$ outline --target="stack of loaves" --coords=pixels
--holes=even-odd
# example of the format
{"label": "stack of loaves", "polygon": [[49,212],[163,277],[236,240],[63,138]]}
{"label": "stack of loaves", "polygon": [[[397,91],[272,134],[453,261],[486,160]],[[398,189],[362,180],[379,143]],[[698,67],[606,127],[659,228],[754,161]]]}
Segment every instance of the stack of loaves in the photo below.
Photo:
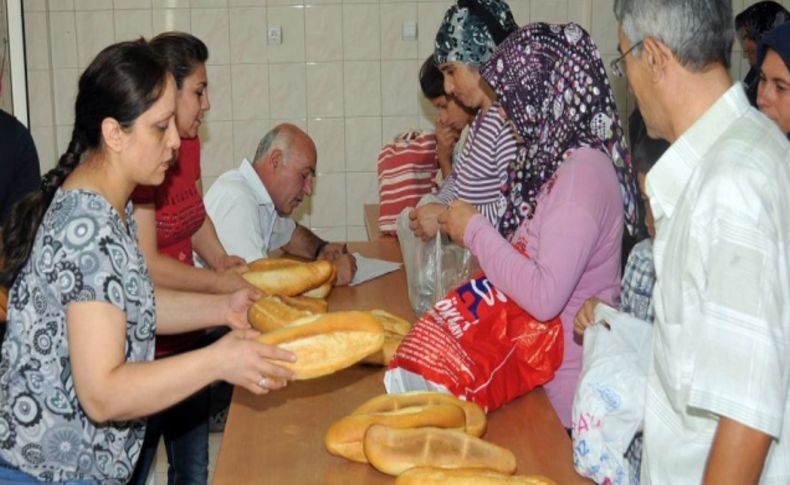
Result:
{"label": "stack of loaves", "polygon": [[512,476],[516,469],[515,458],[511,451],[480,439],[486,429],[486,417],[481,407],[474,403],[463,401],[449,395],[432,392],[410,392],[412,393],[382,395],[368,401],[331,426],[325,437],[325,446],[330,453],[360,463],[369,463],[381,472],[398,477],[397,484],[521,484],[544,485],[554,483],[542,477]]}

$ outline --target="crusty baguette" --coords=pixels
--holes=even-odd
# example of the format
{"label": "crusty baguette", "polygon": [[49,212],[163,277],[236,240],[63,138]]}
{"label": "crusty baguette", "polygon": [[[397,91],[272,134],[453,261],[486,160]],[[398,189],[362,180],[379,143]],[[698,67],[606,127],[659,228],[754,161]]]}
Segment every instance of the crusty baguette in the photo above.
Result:
{"label": "crusty baguette", "polygon": [[383,473],[396,476],[414,467],[427,466],[442,468],[482,468],[513,475],[517,465],[513,453],[508,450],[457,430],[428,427],[409,429],[397,429],[379,425],[373,425],[368,428],[364,438],[364,453],[371,465]]}
{"label": "crusty baguette", "polygon": [[306,297],[304,296],[280,296],[279,298],[285,303],[294,308],[300,310],[304,310],[314,314],[319,314],[326,313],[328,308],[327,301],[323,299]]}
{"label": "crusty baguette", "polygon": [[388,365],[392,357],[405,336],[411,329],[412,325],[403,319],[383,310],[374,309],[369,312],[383,325],[385,333],[385,341],[380,352],[375,353],[367,357],[362,362],[375,365]]}
{"label": "crusty baguette", "polygon": [[439,404],[424,406],[408,407],[395,411],[378,413],[349,415],[336,422],[330,427],[325,436],[325,446],[330,453],[361,463],[367,463],[363,448],[363,441],[366,430],[373,424],[380,424],[393,428],[411,428],[427,426],[446,428],[465,429],[465,414],[460,407],[449,404]]}
{"label": "crusty baguette", "polygon": [[326,299],[331,292],[336,282],[337,278],[337,271],[336,267],[334,263],[330,263],[332,268],[331,276],[322,284],[303,293],[302,292],[302,296],[312,298]]}
{"label": "crusty baguette", "polygon": [[334,270],[334,265],[328,261],[315,261],[307,263],[298,263],[262,271],[250,271],[242,275],[246,280],[266,293],[276,295],[294,296],[316,287],[322,285],[330,279]]}
{"label": "crusty baguette", "polygon": [[468,468],[448,469],[429,467],[418,467],[406,471],[396,479],[395,485],[558,485],[554,481],[542,476],[534,475],[508,475],[486,470]]}
{"label": "crusty baguette", "polygon": [[277,362],[277,364],[295,371],[297,379],[309,379],[329,374],[350,366],[381,347],[384,339],[382,326],[371,316],[364,312],[349,311],[330,313],[302,318],[285,327],[259,336],[258,341],[271,345],[275,345],[295,353],[298,360],[294,363]]}
{"label": "crusty baguette", "polygon": [[312,315],[311,312],[294,308],[284,302],[281,297],[270,295],[257,300],[248,310],[248,320],[253,327],[262,332],[268,332],[285,326],[298,319]]}
{"label": "crusty baguette", "polygon": [[486,417],[484,411],[478,404],[468,401],[461,400],[451,395],[437,392],[415,391],[398,394],[384,394],[371,399],[354,410],[351,414],[367,414],[378,412],[394,411],[405,407],[435,404],[453,404],[462,408],[466,415],[466,433],[478,437],[484,434],[486,427]]}
{"label": "crusty baguette", "polygon": [[279,269],[298,264],[302,264],[302,262],[294,259],[286,258],[261,258],[248,263],[247,265],[250,271],[268,271],[274,269]]}

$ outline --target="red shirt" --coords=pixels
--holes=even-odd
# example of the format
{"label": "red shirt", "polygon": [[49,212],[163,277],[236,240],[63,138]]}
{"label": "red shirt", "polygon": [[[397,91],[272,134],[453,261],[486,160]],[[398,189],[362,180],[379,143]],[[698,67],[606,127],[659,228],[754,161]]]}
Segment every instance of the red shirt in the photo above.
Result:
{"label": "red shirt", "polygon": [[[134,204],[154,204],[155,210],[157,247],[159,252],[190,266],[194,266],[191,237],[201,228],[206,216],[205,206],[196,185],[201,176],[200,165],[200,143],[199,138],[181,140],[177,163],[167,171],[164,182],[158,186],[138,186],[132,194]],[[197,331],[179,335],[157,337],[156,357],[160,357],[185,350],[191,346],[204,332]]]}

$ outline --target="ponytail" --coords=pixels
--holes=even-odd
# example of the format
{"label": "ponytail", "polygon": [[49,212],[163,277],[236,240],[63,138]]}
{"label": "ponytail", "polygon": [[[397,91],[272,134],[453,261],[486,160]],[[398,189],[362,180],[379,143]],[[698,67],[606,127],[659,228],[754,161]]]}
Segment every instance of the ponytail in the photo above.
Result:
{"label": "ponytail", "polygon": [[66,152],[62,155],[56,167],[52,169],[42,177],[40,189],[30,193],[14,205],[2,234],[3,238],[2,245],[4,257],[4,264],[0,274],[0,286],[10,287],[18,274],[28,259],[31,252],[36,233],[45,213],[51,202],[57,190],[79,163],[84,150],[81,144],[73,137]]}

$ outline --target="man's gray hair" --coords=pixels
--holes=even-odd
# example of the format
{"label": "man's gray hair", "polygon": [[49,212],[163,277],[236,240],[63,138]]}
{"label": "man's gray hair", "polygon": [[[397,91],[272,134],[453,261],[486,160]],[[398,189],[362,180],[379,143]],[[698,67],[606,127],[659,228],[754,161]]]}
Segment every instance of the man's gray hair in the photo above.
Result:
{"label": "man's gray hair", "polygon": [[290,146],[290,138],[284,130],[278,125],[267,133],[260,141],[254,156],[253,162],[256,162],[269,154],[273,149],[278,148],[283,152],[283,164],[287,160],[288,150]]}
{"label": "man's gray hair", "polygon": [[[651,37],[665,44],[683,66],[694,72],[700,72],[712,64],[720,63],[729,68],[731,50],[734,38],[734,30],[731,0],[615,0],[614,13],[624,34],[633,45],[647,37]],[[633,50],[633,54],[638,57],[642,51],[639,46]]]}

